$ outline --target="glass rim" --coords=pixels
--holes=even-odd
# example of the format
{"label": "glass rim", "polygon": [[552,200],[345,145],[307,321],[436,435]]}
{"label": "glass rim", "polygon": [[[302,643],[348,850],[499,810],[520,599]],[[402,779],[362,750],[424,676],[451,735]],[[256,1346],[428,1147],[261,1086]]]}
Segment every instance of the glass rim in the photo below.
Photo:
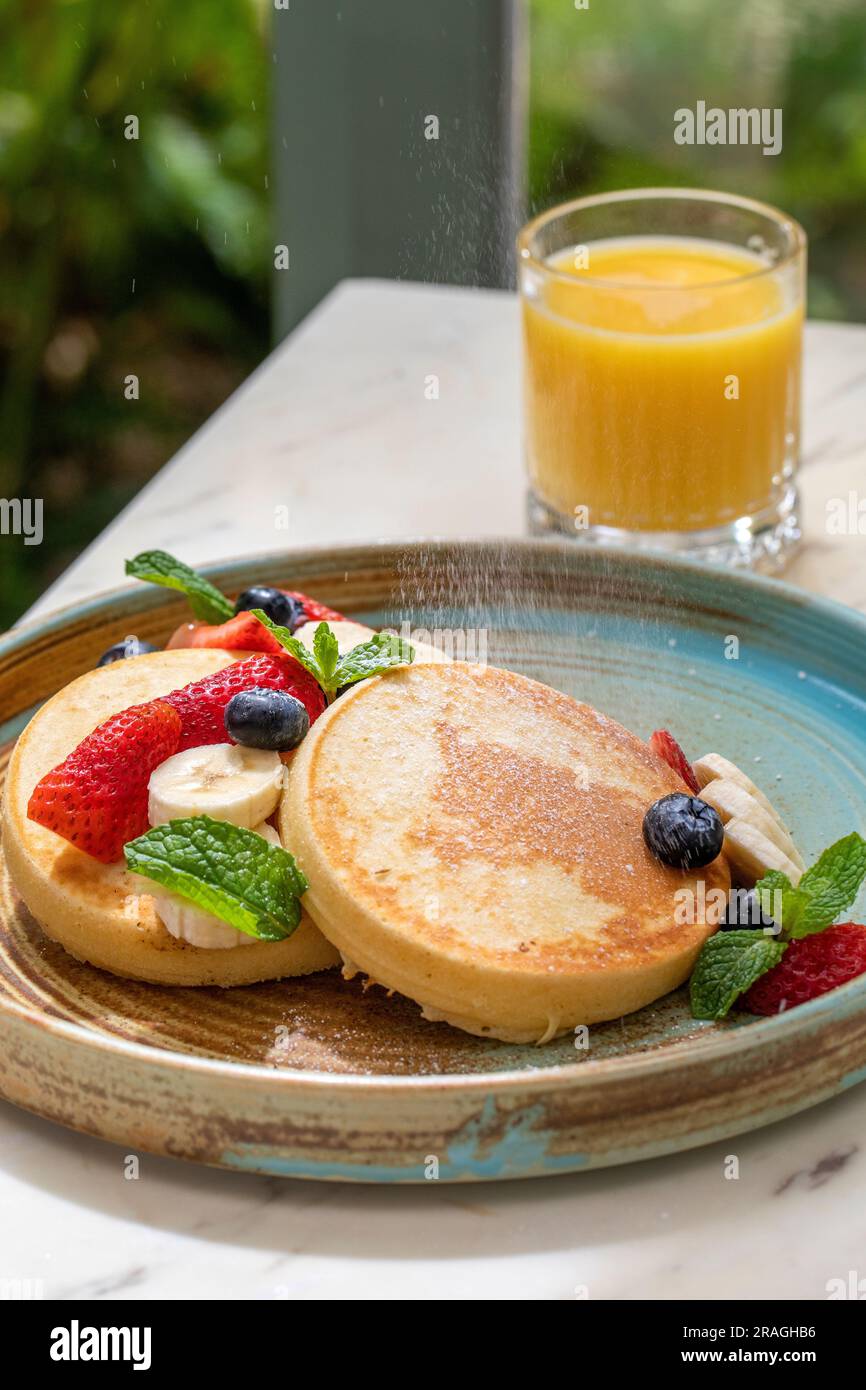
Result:
{"label": "glass rim", "polygon": [[517,236],[518,267],[531,266],[547,277],[572,285],[634,291],[635,284],[582,273],[577,275],[555,269],[532,252],[530,243],[542,229],[559,218],[571,213],[608,204],[674,199],[731,206],[759,214],[783,229],[791,238],[791,245],[787,252],[774,262],[732,277],[688,286],[670,283],[656,283],[639,286],[641,292],[654,291],[694,293],[695,289],[714,289],[726,286],[733,287],[766,275],[775,274],[803,254],[807,246],[807,235],[800,223],[771,204],[735,194],[693,188],[651,187],[606,192],[580,197],[547,209],[524,224]]}

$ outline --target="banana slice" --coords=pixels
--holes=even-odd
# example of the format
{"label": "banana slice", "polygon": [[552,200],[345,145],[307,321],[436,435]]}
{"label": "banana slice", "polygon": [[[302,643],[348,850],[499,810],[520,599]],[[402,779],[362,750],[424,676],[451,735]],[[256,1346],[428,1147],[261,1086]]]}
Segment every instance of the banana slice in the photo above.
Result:
{"label": "banana slice", "polygon": [[746,821],[769,840],[802,871],[805,865],[788,832],[782,827],[777,819],[764,810],[755,797],[739,784],[728,778],[715,778],[702,789],[702,799],[715,808],[725,824],[734,819]]}
{"label": "banana slice", "polygon": [[772,803],[751,778],[736,765],[717,753],[710,753],[692,763],[695,772],[702,789],[716,779],[725,779],[735,783],[754,798],[763,810],[773,817],[785,834],[789,834],[785,823]]}
{"label": "banana slice", "polygon": [[[806,866],[791,834],[772,802],[739,767],[719,753],[707,753],[695,763],[691,763],[702,789],[701,793],[706,802],[711,800],[706,791],[718,783],[727,783],[721,795],[730,807],[730,818],[751,820],[756,829],[781,850],[802,873]],[[755,805],[746,805],[742,802],[734,803],[730,783],[741,789],[778,828],[778,833],[771,834],[766,822],[755,816]]]}
{"label": "banana slice", "polygon": [[[374,634],[374,629],[349,620],[329,621],[329,626],[337,641],[340,655],[344,655],[354,647],[369,640]],[[299,627],[293,635],[312,651],[316,629],[319,625],[319,621],[310,621]]]}
{"label": "banana slice", "polygon": [[[224,949],[257,944],[257,939],[247,933],[237,930],[217,917],[197,907],[190,901],[165,889],[155,887],[152,895],[156,909],[167,931],[174,937],[199,948],[212,949]],[[281,842],[277,831],[267,823],[255,827],[256,832],[272,844],[280,846]]]}
{"label": "banana slice", "polygon": [[724,852],[729,862],[749,887],[770,870],[778,870],[786,874],[792,884],[796,886],[802,875],[802,870],[770,839],[754,826],[751,820],[734,816],[724,827]]}
{"label": "banana slice", "polygon": [[692,763],[701,788],[701,797],[717,810],[725,826],[724,850],[731,865],[745,882],[752,884],[770,870],[781,870],[796,886],[805,868],[805,863],[779,814],[766,796],[740,768],[719,754],[710,753]]}
{"label": "banana slice", "polygon": [[259,826],[276,810],[284,784],[284,766],[277,752],[247,748],[231,744],[218,744],[187,749],[169,758],[155,769],[148,784],[149,799],[148,812],[151,825],[166,823],[172,819],[204,814],[249,829]]}

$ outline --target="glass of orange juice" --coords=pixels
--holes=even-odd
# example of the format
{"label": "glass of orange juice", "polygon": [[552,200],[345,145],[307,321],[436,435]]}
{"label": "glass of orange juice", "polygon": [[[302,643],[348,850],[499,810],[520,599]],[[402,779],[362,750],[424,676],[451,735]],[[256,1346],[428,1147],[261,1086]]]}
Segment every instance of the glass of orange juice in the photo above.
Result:
{"label": "glass of orange juice", "polygon": [[523,313],[526,446],[531,530],[565,533],[590,542],[684,552],[719,563],[775,569],[800,539],[795,476],[798,458],[806,241],[802,228],[783,213],[747,198],[687,189],[643,189],[584,198],[549,210],[523,228],[517,243]]}

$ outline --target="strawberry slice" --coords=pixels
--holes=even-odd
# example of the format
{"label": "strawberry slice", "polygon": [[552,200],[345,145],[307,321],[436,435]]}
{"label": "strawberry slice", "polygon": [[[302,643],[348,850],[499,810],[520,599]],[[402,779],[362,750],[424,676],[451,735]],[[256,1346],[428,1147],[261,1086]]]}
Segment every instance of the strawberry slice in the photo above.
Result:
{"label": "strawberry slice", "polygon": [[345,621],[345,615],[327,606],[299,591],[292,591],[282,590],[285,594],[300,603],[303,609],[305,622],[316,621]]}
{"label": "strawberry slice", "polygon": [[60,835],[77,848],[105,864],[122,858],[124,844],[148,830],[148,782],[153,769],[178,750],[181,734],[181,715],[166,702],[156,700],[129,708],[109,718],[82,741],[65,760],[42,778],[31,795],[27,809],[29,818]]}
{"label": "strawberry slice", "polygon": [[[177,628],[167,643],[167,649],[188,648],[219,648],[231,651],[259,651],[279,654],[284,651],[275,637],[247,612],[243,611],[219,626],[200,623],[184,623]],[[344,615],[300,592],[282,591],[299,602],[303,611],[302,621],[344,621]]]}
{"label": "strawberry slice", "polygon": [[315,679],[293,658],[280,648],[280,656],[262,653],[234,663],[171,693],[163,698],[180,714],[181,724],[179,751],[191,747],[230,741],[224,727],[224,711],[229,701],[235,694],[255,687],[286,691],[305,705],[311,725],[326,707],[325,696]]}
{"label": "strawberry slice", "polygon": [[693,793],[700,795],[700,785],[693,769],[680,746],[668,730],[658,730],[653,732],[648,741],[650,748],[679,775]]}
{"label": "strawberry slice", "polygon": [[284,653],[284,649],[273,635],[255,618],[249,612],[242,612],[220,625],[188,623],[182,624],[171,637],[167,645],[168,649],[185,648],[218,648],[230,651],[267,652],[277,654]]}

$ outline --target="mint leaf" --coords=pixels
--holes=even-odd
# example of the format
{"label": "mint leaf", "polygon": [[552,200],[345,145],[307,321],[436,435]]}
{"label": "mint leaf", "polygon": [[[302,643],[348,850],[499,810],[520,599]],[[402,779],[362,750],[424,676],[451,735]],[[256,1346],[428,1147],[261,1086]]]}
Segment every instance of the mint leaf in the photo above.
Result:
{"label": "mint leaf", "polygon": [[336,667],[339,657],[339,649],[338,642],[327,622],[323,621],[318,624],[315,632],[313,642],[313,652],[320,670],[323,683],[327,689]]}
{"label": "mint leaf", "polygon": [[826,849],[813,866],[803,874],[796,891],[801,899],[796,919],[791,928],[785,927],[786,935],[800,937],[817,933],[834,921],[854,903],[866,873],[866,840],[855,831]]}
{"label": "mint leaf", "polygon": [[850,906],[866,873],[866,840],[855,831],[836,842],[823,852],[813,866],[804,873],[799,885],[800,890],[807,889],[813,879],[834,880],[841,886],[847,885],[851,895],[846,906]]}
{"label": "mint leaf", "polygon": [[396,666],[408,664],[414,660],[414,649],[410,644],[394,634],[378,633],[339,658],[334,675],[336,688],[351,684],[386,671]]}
{"label": "mint leaf", "polygon": [[[796,939],[819,932],[834,921],[853,904],[866,873],[866,840],[854,831],[825,850],[813,866],[803,874],[797,887],[793,887],[785,875],[777,871],[769,872],[755,886],[762,901],[780,890],[782,899],[781,923],[783,939]],[[765,910],[773,911],[765,902]]]}
{"label": "mint leaf", "polygon": [[327,622],[320,622],[314,636],[313,652],[309,649],[286,628],[276,624],[260,609],[254,609],[252,614],[273,634],[286,650],[310,672],[325,691],[330,694],[342,687],[384,672],[393,667],[410,663],[414,660],[414,649],[408,642],[393,634],[377,633],[342,656],[338,655],[337,641]]}
{"label": "mint leaf", "polygon": [[289,629],[274,623],[261,609],[252,609],[252,614],[281,644],[317,681],[324,689],[323,676],[317,657],[314,652],[310,651],[299,639],[295,638]]}
{"label": "mint leaf", "polygon": [[183,592],[187,597],[195,617],[202,622],[220,625],[234,615],[234,609],[229,600],[207,580],[166,552],[159,550],[141,552],[131,560],[126,560],[125,573],[132,577]]}
{"label": "mint leaf", "polygon": [[308,886],[291,853],[269,843],[258,833],[202,815],[180,819],[155,827],[124,846],[127,868],[177,893],[236,928],[262,940],[275,941],[285,939],[296,929],[301,917],[300,897]]}
{"label": "mint leaf", "polygon": [[818,933],[834,921],[848,903],[836,884],[831,880],[815,878],[810,881],[809,888],[804,892],[796,891],[797,898],[795,910],[789,925],[784,926],[786,938],[794,939]]}
{"label": "mint leaf", "polygon": [[704,944],[690,982],[690,998],[693,1017],[704,1020],[716,1020],[725,1016],[737,998],[759,978],[780,961],[788,945],[759,930],[734,930],[717,933]]}

